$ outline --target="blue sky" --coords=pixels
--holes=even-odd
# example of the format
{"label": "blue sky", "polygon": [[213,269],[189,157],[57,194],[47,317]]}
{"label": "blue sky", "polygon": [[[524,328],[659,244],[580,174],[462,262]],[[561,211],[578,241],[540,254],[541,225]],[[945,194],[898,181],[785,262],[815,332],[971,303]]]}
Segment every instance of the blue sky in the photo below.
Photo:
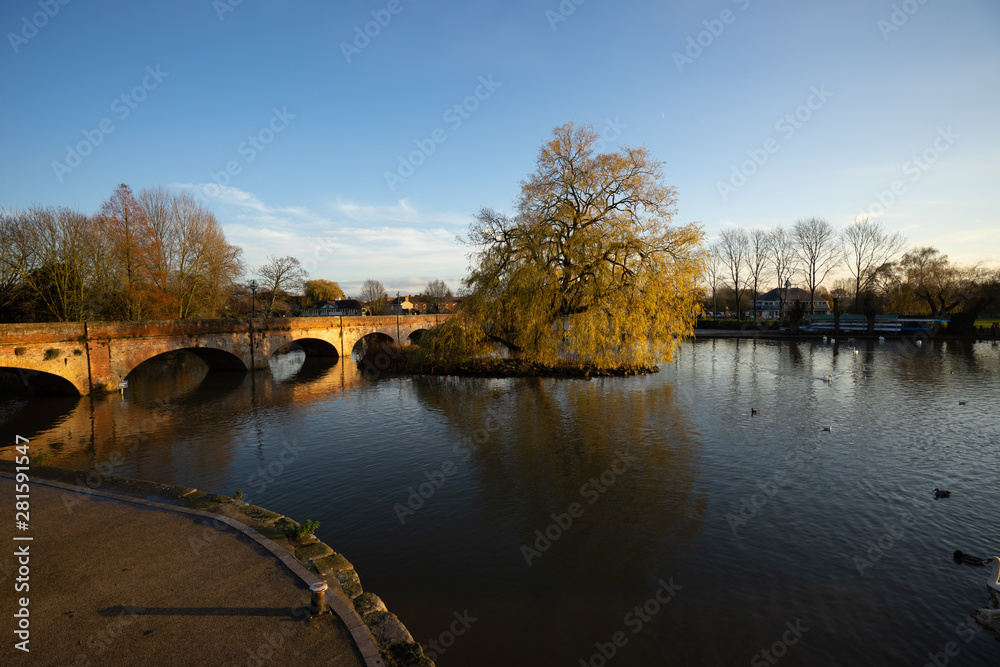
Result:
{"label": "blue sky", "polygon": [[959,261],[1000,261],[1000,5],[995,0],[803,1],[722,0],[696,3],[585,0],[448,2],[417,0],[334,3],[282,0],[179,0],[157,3],[93,0],[8,0],[2,5],[0,206],[61,205],[95,213],[117,184],[187,188],[203,196],[253,269],[269,254],[299,256],[314,277],[336,280],[351,294],[366,277],[380,279],[391,291],[417,291],[431,279],[444,278],[454,289],[466,271],[468,249],[455,241],[481,206],[508,210],[553,128],[566,122],[589,123],[608,137],[608,146],[645,145],[665,164],[666,181],[679,191],[677,223],[700,222],[711,237],[727,225],[790,225],[799,217],[821,216],[840,226],[866,210],[919,245],[934,245]]}

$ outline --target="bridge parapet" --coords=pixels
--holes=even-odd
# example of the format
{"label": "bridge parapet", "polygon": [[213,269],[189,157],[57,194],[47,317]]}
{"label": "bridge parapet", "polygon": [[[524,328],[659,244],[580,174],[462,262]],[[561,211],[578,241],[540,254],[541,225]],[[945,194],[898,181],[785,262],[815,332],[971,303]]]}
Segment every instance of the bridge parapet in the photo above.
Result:
{"label": "bridge parapet", "polygon": [[30,323],[26,324],[0,324],[0,345],[42,343],[81,340],[84,335],[85,327],[83,323],[65,323],[37,324]]}

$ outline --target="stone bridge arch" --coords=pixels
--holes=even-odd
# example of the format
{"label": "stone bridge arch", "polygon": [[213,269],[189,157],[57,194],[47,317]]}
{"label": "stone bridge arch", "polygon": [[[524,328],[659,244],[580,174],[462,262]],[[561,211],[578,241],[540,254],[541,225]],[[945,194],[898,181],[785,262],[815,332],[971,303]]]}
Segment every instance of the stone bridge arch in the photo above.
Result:
{"label": "stone bridge arch", "polygon": [[332,342],[323,338],[315,337],[304,337],[297,338],[275,348],[269,355],[272,356],[286,352],[297,348],[302,350],[307,357],[314,357],[333,358],[340,359],[342,356],[336,345]]}
{"label": "stone bridge arch", "polygon": [[374,345],[396,343],[391,335],[380,331],[374,331],[363,336],[357,340],[351,350],[351,358],[357,360],[367,347]]}
{"label": "stone bridge arch", "polygon": [[415,344],[423,335],[429,331],[429,329],[416,329],[409,333],[409,334],[406,338],[407,343]]}
{"label": "stone bridge arch", "polygon": [[42,395],[59,396],[82,396],[88,393],[88,387],[79,385],[72,379],[56,373],[31,368],[3,366],[0,371],[4,376],[0,383],[10,387],[23,388],[25,391]]}
{"label": "stone bridge arch", "polygon": [[180,344],[167,349],[159,349],[147,355],[141,354],[131,358],[128,365],[132,367],[123,373],[125,378],[141,365],[164,355],[176,352],[183,351],[192,353],[204,362],[210,370],[247,371],[249,366],[231,351],[223,348],[195,346],[187,346]]}

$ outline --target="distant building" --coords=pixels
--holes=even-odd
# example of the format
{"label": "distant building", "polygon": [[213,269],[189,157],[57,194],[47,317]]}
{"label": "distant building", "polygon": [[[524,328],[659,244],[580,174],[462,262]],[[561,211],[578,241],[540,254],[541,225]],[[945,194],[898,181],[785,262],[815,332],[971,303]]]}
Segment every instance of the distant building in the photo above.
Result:
{"label": "distant building", "polygon": [[452,313],[461,301],[461,297],[431,297],[421,293],[416,296],[412,295],[402,296],[389,299],[388,304],[388,314],[399,314],[403,315],[418,314]]}
{"label": "distant building", "polygon": [[302,317],[326,317],[349,316],[357,316],[362,314],[363,305],[356,299],[343,299],[345,300],[328,301],[320,301],[313,304],[308,308],[302,311]]}
{"label": "distant building", "polygon": [[[810,313],[809,304],[810,295],[808,291],[800,288],[776,288],[757,297],[756,302],[757,315],[765,319],[779,319],[787,316],[796,302],[807,304],[806,313]],[[830,304],[825,298],[817,296],[813,301],[816,315],[827,315],[830,311]]]}

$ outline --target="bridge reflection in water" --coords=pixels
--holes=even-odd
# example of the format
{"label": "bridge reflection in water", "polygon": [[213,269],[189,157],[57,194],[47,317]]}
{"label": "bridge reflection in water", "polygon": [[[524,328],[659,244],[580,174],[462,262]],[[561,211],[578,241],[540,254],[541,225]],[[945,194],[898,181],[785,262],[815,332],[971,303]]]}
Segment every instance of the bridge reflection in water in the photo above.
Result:
{"label": "bridge reflection in water", "polygon": [[[212,439],[234,437],[238,430],[226,428],[254,413],[261,405],[270,410],[289,410],[293,406],[306,406],[355,389],[372,380],[350,358],[343,363],[337,357],[310,357],[294,346],[270,359],[268,370],[239,373],[213,372],[197,355],[184,351],[165,353],[143,363],[128,375],[128,386],[124,393],[98,394],[87,396],[35,396],[25,392],[17,374],[7,373],[6,396],[0,399],[0,420],[4,431],[31,438],[33,454],[48,453],[69,466],[91,460],[106,461],[133,452],[154,440],[181,441],[198,438],[207,423],[218,423]],[[209,465],[225,465],[225,446],[212,448],[219,460],[205,461]],[[14,452],[0,448],[0,458],[11,460]]]}

